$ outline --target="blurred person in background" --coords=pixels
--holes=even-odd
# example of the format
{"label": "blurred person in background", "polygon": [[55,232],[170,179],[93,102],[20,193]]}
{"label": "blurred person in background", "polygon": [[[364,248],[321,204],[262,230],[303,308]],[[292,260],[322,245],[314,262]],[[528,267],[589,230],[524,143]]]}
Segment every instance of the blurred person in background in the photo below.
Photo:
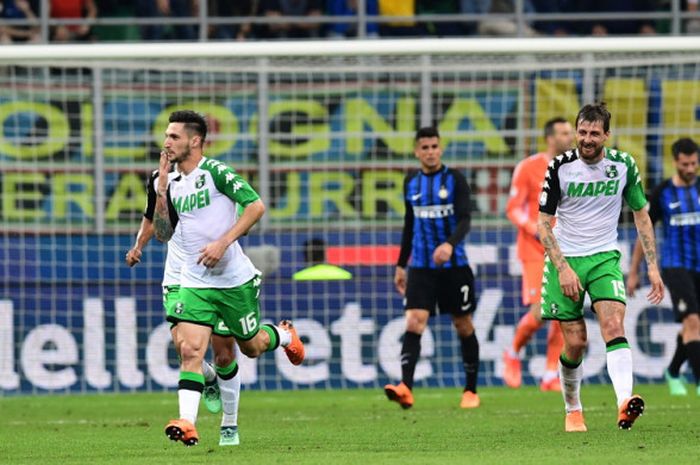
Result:
{"label": "blurred person in background", "polygon": [[[358,0],[328,0],[327,5],[327,14],[331,16],[352,16],[357,17],[358,13]],[[327,35],[331,38],[343,38],[356,37],[359,35],[357,29],[359,23],[334,23],[330,25]],[[366,16],[377,16],[379,13],[377,0],[365,0],[366,12]],[[375,38],[379,35],[379,27],[377,23],[368,21],[366,23],[366,37]]]}
{"label": "blurred person in background", "polygon": [[[579,32],[585,35],[603,36],[608,35],[617,35],[656,34],[656,29],[654,20],[648,19],[615,19],[609,20],[582,21],[579,25]],[[634,18],[634,13],[646,13],[655,11],[655,5],[653,0],[581,0],[577,2],[577,11],[581,13],[627,13],[629,17]]]}
{"label": "blurred person in background", "polygon": [[[209,17],[221,17],[225,18],[232,17],[251,17],[255,16],[259,8],[260,0],[238,0],[234,1],[224,0],[209,0],[208,5]],[[211,27],[209,33],[209,37],[213,39],[228,40],[234,39],[239,41],[249,39],[253,36],[253,28],[251,23],[236,24],[218,24]]]}
{"label": "blurred person in background", "polygon": [[[53,19],[95,19],[98,14],[97,6],[94,0],[50,0],[50,17]],[[57,42],[80,41],[94,41],[95,37],[92,32],[91,26],[84,24],[79,25],[60,25],[51,27],[51,40]]]}
{"label": "blurred person in background", "polygon": [[[278,18],[286,16],[295,17],[319,17],[324,14],[322,0],[261,0],[260,14],[268,18]],[[321,35],[322,23],[283,22],[285,23],[271,23],[266,25],[261,28],[261,37],[269,39],[301,39],[316,38]]]}
{"label": "blurred person in background", "polygon": [[[136,14],[139,17],[152,18],[193,18],[197,16],[198,12],[198,0],[139,0],[136,4]],[[197,27],[193,24],[181,24],[168,27],[163,24],[149,24],[141,27],[141,38],[144,40],[178,40],[189,41],[196,40],[198,36]]]}
{"label": "blurred person in background", "polygon": [[2,20],[22,20],[20,19],[32,20],[37,18],[36,13],[38,5],[32,5],[28,0],[5,0],[0,3],[0,43],[25,42],[35,43],[41,40],[40,28],[36,26],[2,25]]}

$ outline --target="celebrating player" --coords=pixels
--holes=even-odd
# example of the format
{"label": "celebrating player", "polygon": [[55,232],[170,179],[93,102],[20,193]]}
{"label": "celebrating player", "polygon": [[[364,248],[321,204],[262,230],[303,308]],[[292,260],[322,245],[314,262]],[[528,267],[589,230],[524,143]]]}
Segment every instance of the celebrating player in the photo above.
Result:
{"label": "celebrating player", "polygon": [[[244,253],[237,240],[251,228],[263,215],[265,208],[257,193],[229,167],[218,161],[204,157],[203,148],[207,130],[204,118],[192,110],[172,112],[165,135],[164,150],[161,154],[154,221],[155,235],[159,240],[168,241],[174,234],[179,235],[184,259],[180,279],[180,289],[174,312],[167,319],[178,324],[176,344],[182,360],[178,393],[180,418],[166,424],[165,433],[172,440],[179,440],[188,445],[197,444],[199,438],[195,426],[199,402],[204,386],[201,364],[213,329],[220,319],[230,329],[241,351],[251,358],[282,346],[293,365],[300,365],[304,358],[304,347],[291,323],[283,320],[279,325],[260,324],[259,297],[261,276]],[[179,174],[167,182],[170,163],[177,163]],[[243,214],[238,218],[236,205],[243,207]],[[177,216],[177,230],[172,222],[173,215]]]}
{"label": "celebrating player", "polygon": [[[587,340],[583,309],[584,293],[588,293],[599,322],[602,337],[606,344],[608,373],[612,381],[617,400],[619,429],[630,429],[644,409],[644,400],[633,392],[632,353],[626,338],[623,324],[626,305],[625,287],[619,262],[620,254],[617,245],[617,229],[623,198],[634,212],[635,225],[643,247],[652,289],[647,297],[654,305],[662,301],[664,289],[657,265],[653,227],[645,207],[647,202],[643,192],[638,169],[633,158],[627,153],[606,148],[604,144],[610,135],[610,115],[604,103],[584,105],[576,117],[576,136],[577,148],[558,155],[549,164],[541,193],[538,231],[547,255],[543,279],[542,302],[542,319],[559,320],[564,337],[564,349],[560,358],[560,375],[566,410],[565,431],[586,431],[580,398],[580,386],[583,375],[582,362]],[[558,220],[553,228],[555,212]]]}
{"label": "celebrating player", "polygon": [[[402,380],[398,385],[385,385],[385,393],[389,399],[398,402],[404,409],[413,406],[412,390],[415,367],[420,355],[420,341],[431,314],[435,314],[437,303],[441,311],[451,313],[454,326],[460,339],[466,379],[466,384],[460,404],[463,409],[479,407],[480,401],[476,391],[479,361],[479,347],[472,320],[476,305],[473,273],[469,266],[464,246],[464,239],[470,228],[470,193],[465,177],[457,170],[447,168],[441,161],[442,153],[438,130],[426,126],[416,133],[414,152],[420,163],[420,170],[406,176],[404,184],[405,215],[400,254],[395,273],[395,285],[400,294],[405,296],[406,329],[401,354]],[[412,260],[407,277],[406,266],[410,256]]]}
{"label": "celebrating player", "polygon": [[[522,301],[524,306],[529,306],[529,311],[524,314],[518,323],[511,348],[504,351],[504,368],[503,379],[509,387],[518,388],[522,381],[520,351],[543,324],[540,308],[541,291],[544,262],[544,249],[537,234],[538,201],[548,163],[557,155],[571,148],[573,141],[573,129],[570,123],[563,118],[558,117],[547,121],[544,127],[544,138],[547,145],[547,150],[524,159],[515,168],[511,184],[510,195],[506,208],[506,216],[518,228],[517,243],[517,253],[522,265]],[[558,360],[563,344],[563,339],[558,321],[551,321],[547,339],[546,370],[540,384],[541,391],[561,391],[558,376]]]}
{"label": "celebrating player", "polygon": [[[663,279],[670,292],[677,321],[682,322],[682,329],[677,341],[677,346],[673,357],[665,375],[672,395],[687,395],[687,390],[680,376],[680,369],[683,362],[688,359],[697,384],[696,393],[700,396],[700,256],[698,252],[700,245],[700,180],[697,176],[698,162],[698,146],[692,139],[682,138],[672,144],[672,152],[676,169],[676,174],[659,185],[651,195],[649,213],[652,223],[662,220],[664,240],[662,246],[661,266]],[[628,280],[628,292],[632,295],[639,282],[638,269],[641,261],[642,245],[638,240],[633,253]]]}
{"label": "celebrating player", "polygon": [[[237,375],[239,370],[235,357],[233,334],[220,319],[214,327],[211,340],[215,361],[215,368],[205,361],[202,362],[202,371],[205,378],[203,397],[208,410],[213,413],[217,413],[223,409],[220,433],[220,446],[236,445],[240,443],[237,421],[241,381]],[[174,316],[179,294],[180,273],[183,262],[182,246],[179,235],[175,234],[168,243],[163,282],[163,299],[166,316]],[[147,186],[147,204],[134,246],[126,255],[126,262],[130,267],[140,262],[141,252],[154,234],[153,219],[156,200],[156,190],[159,170],[155,170],[149,178]],[[173,341],[177,341],[177,322],[171,322],[171,333]],[[172,170],[168,175],[169,180],[180,174]],[[173,215],[172,220],[177,231],[177,216]]]}

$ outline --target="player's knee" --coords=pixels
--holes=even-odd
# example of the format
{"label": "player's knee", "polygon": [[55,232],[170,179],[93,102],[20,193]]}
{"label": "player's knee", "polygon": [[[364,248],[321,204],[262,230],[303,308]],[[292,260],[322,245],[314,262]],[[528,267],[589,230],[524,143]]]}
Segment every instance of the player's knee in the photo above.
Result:
{"label": "player's knee", "polygon": [[226,353],[219,353],[215,354],[215,364],[220,367],[227,367],[233,362],[234,358],[233,354],[228,352],[224,352]]}
{"label": "player's knee", "polygon": [[198,344],[194,344],[188,341],[182,340],[180,346],[180,356],[183,362],[195,360],[202,357],[200,356],[201,348]]}
{"label": "player's knee", "polygon": [[610,319],[602,324],[601,327],[604,339],[608,340],[620,337],[624,337],[624,327],[621,321],[618,321],[614,319]]}

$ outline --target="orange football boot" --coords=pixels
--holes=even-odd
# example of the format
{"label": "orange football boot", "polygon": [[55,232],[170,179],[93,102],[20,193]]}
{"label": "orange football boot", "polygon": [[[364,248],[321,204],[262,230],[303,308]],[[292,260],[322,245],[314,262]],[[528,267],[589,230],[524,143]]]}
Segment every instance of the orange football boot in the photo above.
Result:
{"label": "orange football boot", "polygon": [[581,410],[576,410],[566,414],[565,425],[565,432],[586,432],[587,428],[585,424],[585,421]]}
{"label": "orange football boot", "polygon": [[193,446],[198,444],[199,437],[195,427],[190,421],[183,419],[176,419],[170,421],[166,426],[165,433],[168,438],[174,441],[182,441],[185,446]]}
{"label": "orange football boot", "polygon": [[286,320],[282,320],[279,325],[282,328],[290,332],[291,336],[291,342],[284,349],[285,353],[290,361],[293,365],[299,365],[303,362],[305,355],[305,349],[303,344],[291,322]]}
{"label": "orange football boot", "polygon": [[540,390],[543,392],[561,392],[561,386],[559,378],[555,377],[547,381],[542,380],[540,384]]}
{"label": "orange football boot", "polygon": [[407,409],[412,407],[414,401],[412,393],[410,389],[402,382],[396,386],[388,384],[384,387],[385,393],[387,397],[390,401],[394,401],[400,404],[403,409]]}
{"label": "orange football boot", "polygon": [[471,391],[464,391],[461,399],[460,406],[462,409],[476,408],[480,406],[480,400],[479,395]]}
{"label": "orange football boot", "polygon": [[618,425],[619,429],[630,430],[636,419],[643,414],[645,406],[643,399],[639,395],[634,395],[626,400],[625,400],[619,410],[618,419]]}

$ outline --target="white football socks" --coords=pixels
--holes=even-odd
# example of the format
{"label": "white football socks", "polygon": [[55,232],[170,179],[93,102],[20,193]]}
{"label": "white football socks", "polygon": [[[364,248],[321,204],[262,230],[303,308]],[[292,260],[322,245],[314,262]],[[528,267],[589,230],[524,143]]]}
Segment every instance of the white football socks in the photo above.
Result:
{"label": "white football socks", "polygon": [[630,348],[624,347],[607,352],[606,356],[607,362],[607,371],[612,382],[617,399],[617,404],[619,408],[625,400],[632,396],[633,386],[633,369],[632,354]]}
{"label": "white football socks", "polygon": [[221,426],[237,426],[237,420],[241,386],[241,377],[240,371],[232,379],[224,380],[219,377],[218,382],[221,397],[223,414],[221,422]]}
{"label": "white football socks", "polygon": [[185,389],[179,389],[178,392],[180,418],[187,420],[194,424],[196,423],[198,409],[201,397],[201,392]]}
{"label": "white football socks", "polygon": [[582,363],[575,368],[571,368],[564,366],[560,359],[559,363],[560,381],[567,414],[573,411],[582,410],[582,407],[580,399],[580,388],[583,375],[583,370]]}

